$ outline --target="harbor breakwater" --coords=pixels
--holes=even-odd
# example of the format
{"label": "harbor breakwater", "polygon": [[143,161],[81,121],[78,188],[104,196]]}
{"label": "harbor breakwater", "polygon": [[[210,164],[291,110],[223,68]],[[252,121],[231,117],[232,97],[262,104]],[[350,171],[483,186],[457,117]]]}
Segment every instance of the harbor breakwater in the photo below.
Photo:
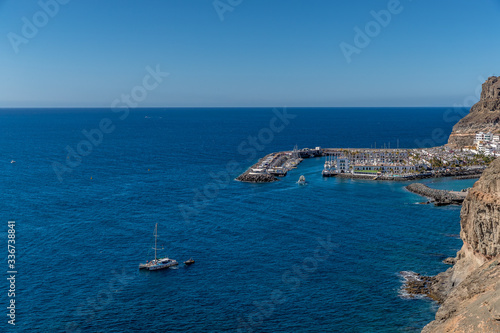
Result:
{"label": "harbor breakwater", "polygon": [[252,170],[258,170],[265,161],[273,157],[273,154],[269,154],[259,160],[259,161],[249,168],[242,174],[235,179],[242,182],[261,183],[266,183],[273,182],[278,180],[275,176],[269,173],[255,172]]}
{"label": "harbor breakwater", "polygon": [[419,183],[414,183],[407,186],[406,185],[406,189],[412,192],[417,194],[431,199],[433,203],[437,206],[450,205],[450,204],[461,205],[463,202],[468,192],[458,192],[443,190],[433,189],[423,184]]}
{"label": "harbor breakwater", "polygon": [[262,158],[256,163],[245,171],[245,172],[236,178],[237,181],[256,183],[267,183],[280,180],[276,177],[283,177],[287,175],[288,171],[298,166],[302,160],[301,155],[297,150],[292,151],[273,153],[269,154]]}

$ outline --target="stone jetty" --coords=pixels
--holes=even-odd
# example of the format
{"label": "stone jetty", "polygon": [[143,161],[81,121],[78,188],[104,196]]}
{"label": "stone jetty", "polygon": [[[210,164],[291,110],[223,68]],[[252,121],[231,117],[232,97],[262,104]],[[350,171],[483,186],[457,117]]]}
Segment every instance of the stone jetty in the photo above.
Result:
{"label": "stone jetty", "polygon": [[449,191],[443,190],[433,189],[423,184],[419,183],[414,183],[407,186],[405,188],[411,192],[430,198],[431,198],[436,206],[448,205],[452,204],[461,205],[463,202],[468,192],[459,192]]}
{"label": "stone jetty", "polygon": [[300,153],[296,147],[294,150],[268,154],[262,158],[242,174],[235,179],[239,181],[255,183],[267,183],[280,180],[276,177],[284,177],[292,168],[296,168],[302,160]]}
{"label": "stone jetty", "polygon": [[251,174],[248,172],[243,173],[243,174],[236,178],[236,180],[244,182],[259,183],[267,183],[272,182],[280,180],[279,179],[272,175],[268,174]]}
{"label": "stone jetty", "polygon": [[278,181],[278,178],[271,174],[267,172],[261,171],[256,172],[253,170],[260,170],[264,169],[261,166],[268,161],[274,159],[274,154],[269,154],[262,158],[255,164],[247,170],[242,174],[235,179],[242,182],[261,183],[267,183],[271,182]]}

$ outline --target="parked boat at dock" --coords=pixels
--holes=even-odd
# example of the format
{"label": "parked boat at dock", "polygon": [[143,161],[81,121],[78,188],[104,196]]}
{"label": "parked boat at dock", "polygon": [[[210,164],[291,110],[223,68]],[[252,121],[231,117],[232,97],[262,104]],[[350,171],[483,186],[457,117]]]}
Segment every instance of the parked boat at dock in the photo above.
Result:
{"label": "parked boat at dock", "polygon": [[324,163],[324,168],[322,172],[322,176],[325,177],[330,177],[335,176],[337,175],[336,160],[334,160],[334,156],[332,155],[327,155],[326,158],[325,165]]}

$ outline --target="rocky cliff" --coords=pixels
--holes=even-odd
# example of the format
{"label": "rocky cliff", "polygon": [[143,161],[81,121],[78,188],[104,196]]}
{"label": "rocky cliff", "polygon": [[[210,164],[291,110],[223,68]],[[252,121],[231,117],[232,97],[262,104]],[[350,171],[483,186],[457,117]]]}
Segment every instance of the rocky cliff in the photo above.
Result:
{"label": "rocky cliff", "polygon": [[475,134],[479,132],[500,132],[500,77],[489,77],[482,86],[482,92],[480,97],[480,101],[473,105],[468,115],[461,119],[453,128],[453,130],[449,138],[448,145],[455,148],[473,145]]}
{"label": "rocky cliff", "polygon": [[425,333],[436,332],[500,332],[500,159],[496,159],[485,171],[480,179],[469,192],[463,204],[461,212],[461,231],[460,235],[463,242],[463,248],[457,253],[456,264],[445,272],[437,275],[430,288],[432,293],[442,304],[436,315],[436,319],[421,331]]}

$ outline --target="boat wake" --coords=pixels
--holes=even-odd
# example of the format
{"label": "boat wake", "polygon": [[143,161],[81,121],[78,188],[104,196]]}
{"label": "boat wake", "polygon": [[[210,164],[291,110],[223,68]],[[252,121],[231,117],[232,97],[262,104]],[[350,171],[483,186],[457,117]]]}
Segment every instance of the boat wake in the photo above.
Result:
{"label": "boat wake", "polygon": [[458,234],[444,234],[444,236],[457,239],[460,239],[460,235]]}

